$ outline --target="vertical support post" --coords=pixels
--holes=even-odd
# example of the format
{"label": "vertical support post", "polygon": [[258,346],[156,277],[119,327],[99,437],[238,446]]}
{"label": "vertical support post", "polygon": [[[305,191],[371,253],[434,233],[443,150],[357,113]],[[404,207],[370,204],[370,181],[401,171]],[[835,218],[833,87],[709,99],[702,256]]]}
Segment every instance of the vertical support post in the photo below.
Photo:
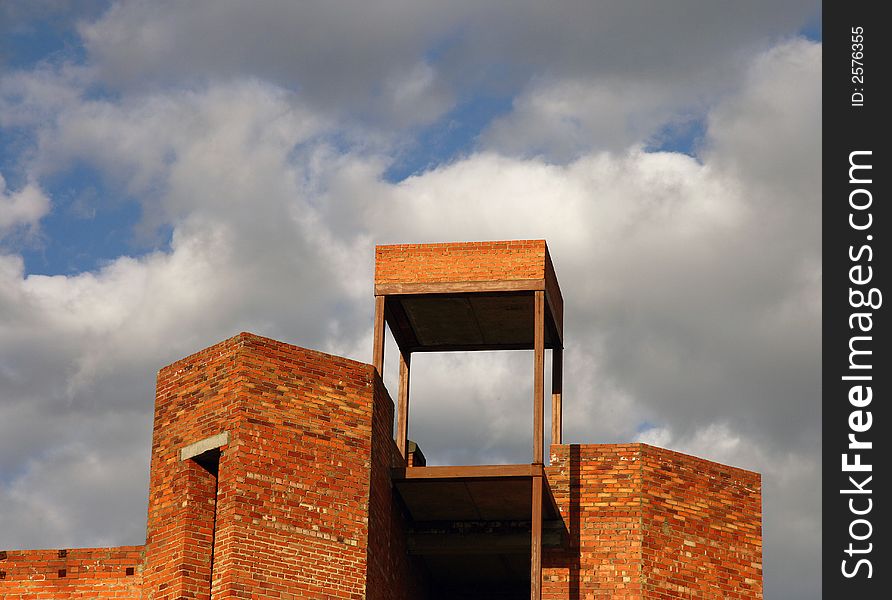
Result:
{"label": "vertical support post", "polygon": [[531,545],[531,600],[541,600],[542,596],[542,509],[543,487],[543,476],[541,471],[532,477],[532,522]]}
{"label": "vertical support post", "polygon": [[553,371],[552,376],[552,422],[551,445],[562,444],[562,348],[556,346],[552,352]]}
{"label": "vertical support post", "polygon": [[385,296],[375,296],[374,330],[373,333],[373,365],[383,380],[384,374],[384,353],[385,331],[385,318],[384,316]]}
{"label": "vertical support post", "polygon": [[409,379],[410,375],[410,363],[411,355],[409,352],[400,350],[399,377],[398,403],[397,422],[397,438],[396,440],[399,451],[403,458],[407,460],[408,426]]}
{"label": "vertical support post", "polygon": [[533,436],[534,440],[533,457],[534,469],[538,469],[532,479],[532,511],[531,556],[531,600],[541,600],[542,526],[543,467],[544,455],[544,373],[545,351],[544,343],[545,321],[545,291],[534,291],[534,395]]}
{"label": "vertical support post", "polygon": [[544,345],[545,309],[545,300],[544,291],[534,291],[534,384],[533,388],[534,398],[533,431],[533,463],[542,465],[544,461],[544,373],[545,351]]}

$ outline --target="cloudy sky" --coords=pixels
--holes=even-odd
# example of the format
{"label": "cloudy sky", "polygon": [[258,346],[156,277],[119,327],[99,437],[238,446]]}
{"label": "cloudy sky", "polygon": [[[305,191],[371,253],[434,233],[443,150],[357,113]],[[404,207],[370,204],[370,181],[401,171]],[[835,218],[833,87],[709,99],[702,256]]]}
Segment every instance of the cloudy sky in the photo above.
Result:
{"label": "cloudy sky", "polygon": [[[810,600],[820,593],[821,41],[818,1],[437,2],[393,0],[379,2],[10,0],[0,4],[0,549],[140,544],[144,542],[154,374],[161,366],[243,330],[369,362],[371,355],[373,245],[377,243],[547,238],[566,300],[565,441],[574,442],[646,441],[763,473],[766,596]],[[414,362],[411,432],[433,464],[528,462],[530,454],[530,352],[470,355],[423,355]]]}

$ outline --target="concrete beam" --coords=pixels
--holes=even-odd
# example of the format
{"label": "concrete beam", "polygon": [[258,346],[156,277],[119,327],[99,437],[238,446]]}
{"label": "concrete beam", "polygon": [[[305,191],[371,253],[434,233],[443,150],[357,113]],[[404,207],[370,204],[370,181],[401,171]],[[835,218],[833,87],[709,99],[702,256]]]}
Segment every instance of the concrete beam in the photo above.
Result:
{"label": "concrete beam", "polygon": [[184,447],[180,451],[180,460],[183,461],[193,458],[210,450],[216,449],[229,443],[229,434],[227,430],[221,433],[204,439]]}

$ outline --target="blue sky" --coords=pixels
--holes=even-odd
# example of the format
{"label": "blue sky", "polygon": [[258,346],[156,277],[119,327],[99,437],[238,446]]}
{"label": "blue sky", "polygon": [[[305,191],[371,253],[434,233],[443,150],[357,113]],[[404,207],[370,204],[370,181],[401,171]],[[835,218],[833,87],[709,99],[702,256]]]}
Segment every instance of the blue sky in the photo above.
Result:
{"label": "blue sky", "polygon": [[[165,364],[242,330],[367,361],[370,344],[371,259],[374,243],[546,237],[567,302],[566,438],[574,442],[644,441],[761,471],[765,480],[766,594],[801,600],[819,595],[820,370],[820,4],[812,1],[754,2],[439,2],[327,3],[246,3],[226,0],[85,2],[7,2],[0,9],[0,415],[0,547],[23,547],[142,543],[154,373]],[[524,355],[429,357],[413,373],[413,433],[433,463],[516,461],[527,453],[525,414],[511,403],[527,394]],[[493,412],[479,423],[466,418],[482,408]]]}

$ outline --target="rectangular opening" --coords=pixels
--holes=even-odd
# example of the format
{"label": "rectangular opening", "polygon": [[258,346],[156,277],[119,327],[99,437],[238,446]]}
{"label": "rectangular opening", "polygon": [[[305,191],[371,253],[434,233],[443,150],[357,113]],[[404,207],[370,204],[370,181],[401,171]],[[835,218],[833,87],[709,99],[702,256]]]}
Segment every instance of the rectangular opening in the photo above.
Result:
{"label": "rectangular opening", "polygon": [[210,597],[213,580],[217,509],[218,479],[221,448],[211,448],[186,460],[188,484],[187,503],[189,530],[185,542],[194,561],[193,567],[199,594]]}

